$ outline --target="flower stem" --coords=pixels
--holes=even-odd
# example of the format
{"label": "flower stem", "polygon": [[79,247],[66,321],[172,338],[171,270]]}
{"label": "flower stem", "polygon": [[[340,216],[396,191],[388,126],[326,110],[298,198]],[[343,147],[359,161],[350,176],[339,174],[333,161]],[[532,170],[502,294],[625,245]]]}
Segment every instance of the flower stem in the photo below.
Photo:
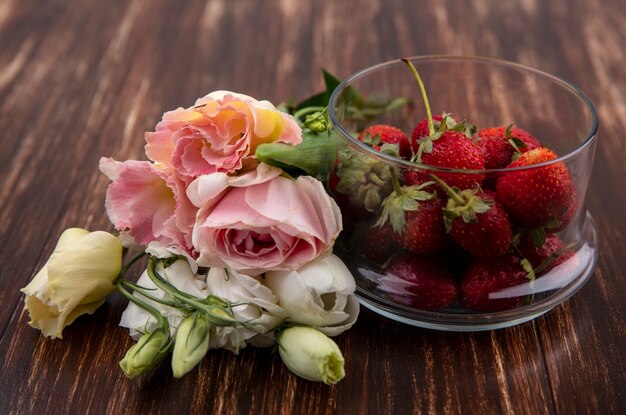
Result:
{"label": "flower stem", "polygon": [[327,107],[319,106],[317,107],[306,107],[299,110],[295,112],[293,116],[296,120],[300,120],[302,117],[311,113],[320,112],[318,111],[322,111]]}
{"label": "flower stem", "polygon": [[219,297],[215,296],[208,296],[205,302],[194,296],[182,292],[165,280],[156,270],[157,261],[152,257],[148,260],[147,273],[151,280],[161,289],[175,299],[198,310],[204,311],[211,318],[211,323],[220,326],[231,326],[243,324],[243,323],[235,319],[230,303],[225,301]]}
{"label": "flower stem", "polygon": [[157,319],[158,323],[163,330],[169,330],[169,325],[167,321],[158,310],[141,300],[134,296],[124,288],[122,280],[118,280],[116,284],[117,289],[120,293],[123,296],[141,308],[147,311],[151,314]]}
{"label": "flower stem", "polygon": [[189,309],[189,307],[179,301],[171,301],[160,298],[154,296],[147,291],[151,290],[146,288],[138,285],[130,281],[126,280],[121,280],[122,284],[126,285],[150,300],[154,302],[162,304],[170,307],[182,309]]}
{"label": "flower stem", "polygon": [[128,270],[135,263],[144,256],[147,255],[145,251],[142,252],[136,255],[126,264],[122,267],[120,272],[116,280],[116,282],[123,279]]}

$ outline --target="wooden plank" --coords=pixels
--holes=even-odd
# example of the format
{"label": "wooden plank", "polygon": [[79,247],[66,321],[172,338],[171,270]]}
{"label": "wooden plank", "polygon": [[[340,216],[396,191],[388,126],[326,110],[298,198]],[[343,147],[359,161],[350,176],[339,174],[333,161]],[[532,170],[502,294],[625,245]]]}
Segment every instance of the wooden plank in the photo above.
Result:
{"label": "wooden plank", "polygon": [[[626,380],[624,304],[620,296],[626,289],[623,254],[626,196],[619,186],[626,172],[621,155],[625,152],[626,108],[626,73],[622,43],[626,36],[626,9],[616,0],[538,2],[533,0],[456,2],[362,1],[210,1],[44,2],[6,0],[0,3],[0,292],[0,413],[169,413],[174,412],[257,413],[626,413],[623,385]],[[215,89],[229,89],[278,102],[304,96],[321,88],[320,66],[343,76],[374,63],[403,56],[440,53],[483,55],[511,59],[547,70],[578,84],[596,101],[603,123],[589,202],[597,220],[601,254],[598,269],[589,284],[572,300],[533,323],[509,329],[473,334],[435,332],[401,325],[364,310],[356,327],[336,340],[345,353],[347,378],[333,388],[305,381],[290,374],[270,349],[244,349],[238,357],[226,351],[212,351],[198,370],[178,381],[166,366],[142,389],[124,377],[117,364],[132,341],[117,323],[126,303],[116,293],[94,316],[81,318],[66,331],[64,341],[45,340],[29,327],[18,292],[44,263],[63,228],[79,225],[92,229],[111,229],[102,206],[107,180],[97,170],[98,157],[143,158],[143,132],[152,129],[164,111],[191,104],[198,96]]]}

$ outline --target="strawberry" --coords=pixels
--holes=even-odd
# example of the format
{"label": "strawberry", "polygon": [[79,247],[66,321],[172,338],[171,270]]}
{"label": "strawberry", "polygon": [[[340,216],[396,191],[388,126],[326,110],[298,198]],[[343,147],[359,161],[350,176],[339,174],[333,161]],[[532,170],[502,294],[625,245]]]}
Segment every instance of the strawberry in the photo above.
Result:
{"label": "strawberry", "polygon": [[[483,154],[481,149],[463,134],[453,131],[445,131],[438,137],[428,138],[422,139],[424,144],[424,150],[421,154],[418,152],[419,163],[430,166],[450,168],[461,170],[483,170],[485,167]],[[447,183],[451,186],[456,187],[462,190],[471,188],[482,183],[485,175],[474,173],[469,174],[457,173],[448,173],[433,171],[432,173]],[[419,173],[413,177],[405,177],[407,184],[412,184],[417,181],[420,182],[426,181],[426,176]]]}
{"label": "strawberry", "polygon": [[358,241],[362,246],[363,254],[369,259],[376,263],[381,264],[385,263],[393,254],[399,250],[393,228],[388,224],[380,226],[374,226],[370,227],[362,240]]}
{"label": "strawberry", "polygon": [[404,158],[409,159],[411,156],[411,148],[408,137],[399,129],[389,125],[379,124],[377,125],[373,125],[362,131],[358,137],[358,140],[367,144],[378,151],[381,150],[382,145],[387,144],[398,145],[399,155]]}
{"label": "strawberry", "polygon": [[422,257],[406,254],[402,254],[394,258],[385,270],[385,276],[378,280],[378,289],[386,293],[390,298],[399,303],[415,308],[427,310],[436,310],[450,305],[456,301],[458,293],[458,287],[445,263],[437,257]]}
{"label": "strawberry", "polygon": [[440,179],[433,175],[433,179],[450,197],[444,210],[444,221],[447,231],[451,233],[453,240],[472,255],[484,257],[496,257],[502,255],[508,250],[512,240],[512,233],[510,221],[504,209],[497,201],[494,192],[476,189],[457,192]]}
{"label": "strawberry", "polygon": [[488,312],[510,309],[523,304],[526,296],[495,298],[491,296],[502,290],[529,282],[526,271],[520,263],[520,258],[510,254],[494,258],[475,258],[469,265],[460,286],[462,303],[469,309]]}
{"label": "strawberry", "polygon": [[431,200],[420,203],[418,209],[414,211],[410,211],[406,213],[405,224],[401,234],[396,234],[396,238],[401,246],[407,250],[414,253],[424,255],[435,254],[441,251],[445,244],[447,239],[442,214],[443,202],[439,197]]}
{"label": "strawberry", "polygon": [[477,142],[483,151],[485,159],[485,167],[488,169],[503,168],[510,164],[515,156],[541,146],[539,140],[529,133],[521,129],[510,126],[508,127],[493,127],[480,130],[477,135]]}
{"label": "strawberry", "polygon": [[388,196],[392,191],[390,167],[376,159],[348,149],[344,149],[338,152],[338,160],[334,171],[329,178],[329,189],[339,206],[346,209],[341,212],[348,212],[359,218],[363,218],[379,211],[384,198]]}
{"label": "strawberry", "polygon": [[544,273],[561,264],[574,255],[574,253],[557,235],[547,235],[543,241],[535,241],[530,233],[526,233],[521,239],[519,245],[519,250],[530,263],[537,274]]}
{"label": "strawberry", "polygon": [[[416,125],[412,132],[411,137],[411,148],[414,153],[417,153],[419,147],[419,143],[420,139],[427,137],[430,135],[428,123],[428,118],[424,118]],[[439,129],[441,121],[443,120],[443,115],[434,115],[432,118],[435,130]]]}
{"label": "strawberry", "polygon": [[[428,135],[424,136],[423,120],[415,129],[412,134],[413,141],[412,147],[418,146],[411,160],[424,165],[462,170],[483,170],[485,166],[482,150],[462,133],[472,134],[474,128],[464,122],[458,123],[450,118],[449,114],[444,114],[439,122],[439,127],[435,129],[435,119],[432,115],[426,92],[422,81],[414,65],[407,59],[402,59],[409,67],[413,73],[422,95],[427,114]],[[462,189],[468,189],[481,184],[484,178],[484,174],[446,173],[433,171],[434,174],[452,186]],[[428,180],[420,173],[412,174],[404,177],[407,184],[422,183]]]}
{"label": "strawberry", "polygon": [[[467,137],[474,135],[476,128],[475,126],[466,122],[465,120],[458,122],[449,114],[445,113],[441,115],[434,115],[432,118],[434,131],[445,130],[449,130],[463,133]],[[414,153],[417,153],[419,149],[420,140],[429,136],[430,135],[428,122],[428,118],[423,118],[416,126],[413,130],[411,136],[411,148]],[[445,119],[445,126],[441,125]]]}
{"label": "strawberry", "polygon": [[434,193],[423,191],[425,187],[431,186],[434,182],[426,182],[420,185],[408,186],[400,186],[395,171],[392,175],[392,183],[395,190],[382,202],[382,211],[376,225],[383,226],[389,222],[395,232],[394,239],[404,248],[414,253],[421,254],[433,254],[439,252],[443,247],[446,241],[442,212],[443,203]]}
{"label": "strawberry", "polygon": [[[504,173],[498,178],[496,188],[497,198],[507,211],[512,220],[523,227],[530,229],[544,227],[557,229],[565,225],[568,220],[573,216],[576,203],[574,186],[567,168],[561,161],[545,166]],[[547,148],[539,147],[522,154],[514,161],[507,168],[526,167],[556,159],[557,155]]]}
{"label": "strawberry", "polygon": [[342,213],[343,227],[345,229],[349,228],[352,220],[355,219],[362,219],[368,217],[371,213],[367,211],[364,207],[359,205],[355,202],[353,202],[349,195],[341,193],[336,189],[341,180],[336,172],[334,172],[329,175],[328,183],[330,194],[340,208]]}

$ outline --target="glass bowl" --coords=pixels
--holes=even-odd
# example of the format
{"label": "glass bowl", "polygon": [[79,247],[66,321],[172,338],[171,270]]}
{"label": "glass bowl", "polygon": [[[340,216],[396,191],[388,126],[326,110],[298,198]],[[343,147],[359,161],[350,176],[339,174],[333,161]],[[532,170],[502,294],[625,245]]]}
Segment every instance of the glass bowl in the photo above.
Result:
{"label": "glass bowl", "polygon": [[[593,162],[598,122],[597,112],[588,96],[575,86],[552,75],[518,64],[486,58],[428,56],[410,58],[424,83],[433,115],[449,113],[484,160],[489,148],[475,130],[463,129],[460,120],[466,120],[480,129],[493,128],[513,150],[512,165],[488,168],[427,161],[428,139],[411,138],[413,130],[428,114],[415,78],[405,61],[395,60],[364,69],[343,81],[330,97],[329,114],[334,132],[341,140],[334,168],[328,179],[328,189],[342,210],[344,229],[334,249],[352,271],[357,282],[357,293],[362,305],[386,317],[415,326],[452,331],[470,331],[494,329],[518,324],[536,318],[571,297],[591,277],[597,261],[597,242],[594,222],[586,207],[586,195]],[[487,203],[486,211],[499,209],[500,221],[504,214],[509,222],[484,225],[478,213],[459,224],[448,199],[453,198],[441,185],[424,183],[439,179],[456,191],[469,190],[466,201],[474,194]],[[381,135],[363,133],[369,127],[382,124],[399,128],[408,137],[409,149],[400,147],[403,158],[397,154],[398,146],[384,146]],[[404,222],[396,216],[396,230],[391,225],[390,215],[383,223],[385,206],[398,207],[390,200],[411,190],[427,192],[401,210]],[[533,135],[540,143],[529,144],[521,136],[524,132],[508,129],[510,125]],[[386,105],[396,99],[408,99],[404,105]],[[430,146],[443,146],[444,139],[431,141]],[[557,155],[543,158],[535,156],[551,152]],[[451,224],[452,232],[445,232],[445,222]],[[530,150],[537,145],[549,150]],[[454,128],[454,121],[448,120],[449,128]],[[463,228],[469,223],[474,231]],[[422,153],[416,158],[422,142]]]}

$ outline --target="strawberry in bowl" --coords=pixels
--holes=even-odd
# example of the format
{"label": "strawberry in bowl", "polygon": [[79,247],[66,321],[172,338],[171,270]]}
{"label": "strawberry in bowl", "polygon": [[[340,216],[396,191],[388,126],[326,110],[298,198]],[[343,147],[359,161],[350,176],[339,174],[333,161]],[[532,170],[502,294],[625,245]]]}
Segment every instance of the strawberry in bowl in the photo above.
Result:
{"label": "strawberry in bowl", "polygon": [[[335,252],[349,264],[356,279],[361,304],[383,315],[408,324],[435,329],[461,331],[490,329],[514,325],[534,318],[566,300],[591,277],[597,256],[595,227],[585,203],[597,125],[596,110],[583,92],[570,84],[536,70],[511,63],[488,59],[438,56],[398,60],[372,67],[347,78],[332,95],[328,112],[336,135],[343,141],[336,167],[330,174],[359,177],[349,189],[330,190],[337,199],[368,200],[367,216],[360,216],[351,209],[341,209],[347,231],[337,242]],[[351,110],[351,106],[380,97],[412,97],[411,105],[394,112],[367,116]],[[359,159],[369,169],[354,171],[349,160]],[[559,102],[549,113],[538,109]]]}

